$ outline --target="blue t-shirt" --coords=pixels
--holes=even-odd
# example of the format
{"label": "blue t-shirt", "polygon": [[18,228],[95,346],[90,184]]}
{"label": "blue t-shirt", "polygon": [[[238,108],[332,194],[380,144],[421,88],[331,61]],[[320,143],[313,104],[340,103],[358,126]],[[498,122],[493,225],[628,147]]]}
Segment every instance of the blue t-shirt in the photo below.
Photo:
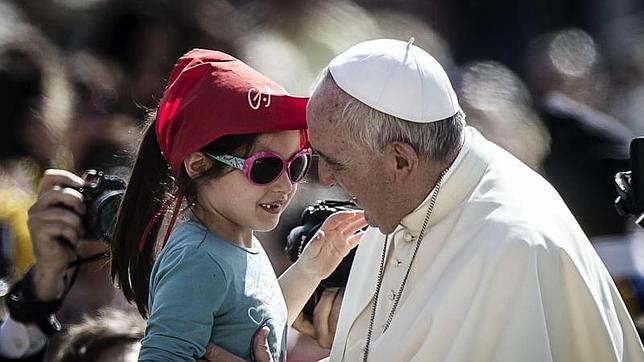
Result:
{"label": "blue t-shirt", "polygon": [[287,316],[286,305],[273,268],[260,243],[253,237],[253,249],[245,249],[220,238],[201,225],[193,222],[186,222],[176,227],[154,265],[150,279],[149,318],[138,361],[190,361],[203,357],[207,343],[212,342],[244,359],[250,359],[251,339],[260,325],[266,324],[270,329],[269,346],[276,361],[285,360],[286,352],[286,324]]}

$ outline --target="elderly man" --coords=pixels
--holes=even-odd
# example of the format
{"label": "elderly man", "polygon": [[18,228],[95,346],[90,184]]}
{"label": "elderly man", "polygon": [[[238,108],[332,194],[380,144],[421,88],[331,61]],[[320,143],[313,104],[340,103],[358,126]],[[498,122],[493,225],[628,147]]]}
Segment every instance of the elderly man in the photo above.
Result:
{"label": "elderly man", "polygon": [[644,361],[644,352],[632,322],[614,284],[588,240],[555,190],[541,177],[473,129],[465,126],[464,116],[446,73],[433,57],[410,42],[378,40],[358,44],[332,60],[310,99],[307,116],[311,143],[320,156],[319,174],[323,184],[340,184],[364,208],[370,225],[358,249],[342,303],[330,360],[334,361]]}

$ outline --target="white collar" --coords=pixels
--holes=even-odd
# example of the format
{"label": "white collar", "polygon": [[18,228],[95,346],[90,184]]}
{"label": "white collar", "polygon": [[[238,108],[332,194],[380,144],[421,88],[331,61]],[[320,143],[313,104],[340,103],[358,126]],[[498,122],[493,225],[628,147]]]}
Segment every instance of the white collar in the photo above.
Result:
{"label": "white collar", "polygon": [[[487,140],[475,129],[471,127],[465,127],[463,144],[461,150],[443,179],[441,188],[436,201],[428,227],[434,225],[465,200],[482,176],[491,159],[491,155],[488,151]],[[399,226],[411,232],[414,237],[418,236],[428,209],[430,205],[431,189],[427,196],[416,209],[402,219]]]}

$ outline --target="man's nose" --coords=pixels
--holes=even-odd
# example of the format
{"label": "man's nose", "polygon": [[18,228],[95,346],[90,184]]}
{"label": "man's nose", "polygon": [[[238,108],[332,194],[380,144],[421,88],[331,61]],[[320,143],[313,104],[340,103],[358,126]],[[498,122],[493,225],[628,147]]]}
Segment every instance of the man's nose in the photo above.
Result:
{"label": "man's nose", "polygon": [[335,185],[335,178],[333,172],[328,165],[324,161],[320,161],[318,165],[318,175],[320,184],[325,185],[323,186],[331,187]]}

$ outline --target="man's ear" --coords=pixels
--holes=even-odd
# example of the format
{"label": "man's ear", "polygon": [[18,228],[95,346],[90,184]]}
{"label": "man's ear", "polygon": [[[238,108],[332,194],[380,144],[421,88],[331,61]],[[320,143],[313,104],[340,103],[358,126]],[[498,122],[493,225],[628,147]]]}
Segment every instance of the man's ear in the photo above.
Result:
{"label": "man's ear", "polygon": [[212,165],[212,161],[205,155],[201,152],[196,151],[192,153],[183,160],[183,164],[188,176],[193,179],[197,177],[207,171]]}
{"label": "man's ear", "polygon": [[415,149],[408,144],[399,142],[389,143],[385,148],[385,153],[389,163],[390,161],[393,168],[396,181],[397,180],[404,180],[418,168],[419,164],[419,156]]}

